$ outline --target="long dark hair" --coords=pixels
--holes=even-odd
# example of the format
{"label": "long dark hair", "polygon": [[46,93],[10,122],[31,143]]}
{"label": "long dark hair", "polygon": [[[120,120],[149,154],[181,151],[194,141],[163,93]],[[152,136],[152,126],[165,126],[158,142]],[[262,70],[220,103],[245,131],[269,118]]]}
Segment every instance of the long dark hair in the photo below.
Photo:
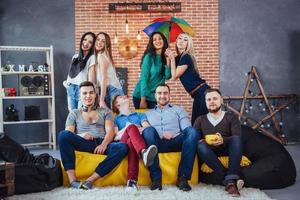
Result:
{"label": "long dark hair", "polygon": [[[96,35],[96,39],[99,35],[103,34],[101,35],[104,35],[105,39],[105,47],[104,52],[109,58],[113,65],[114,67],[114,63],[112,55],[112,48],[110,36],[106,33],[104,32],[100,32]],[[98,53],[95,47],[95,51],[96,63],[98,62],[97,59],[97,55]]]}
{"label": "long dark hair", "polygon": [[145,50],[141,60],[140,67],[142,67],[143,60],[146,55],[148,54],[151,56],[149,57],[154,57],[156,53],[156,50],[153,44],[153,39],[155,34],[159,34],[162,38],[164,43],[161,54],[162,69],[161,73],[163,77],[165,73],[165,66],[167,62],[166,61],[165,52],[169,45],[168,46],[168,42],[166,38],[162,33],[158,32],[154,32],[151,36],[147,45],[146,50]]}
{"label": "long dark hair", "polygon": [[[78,57],[73,59],[71,65],[69,72],[69,76],[72,78],[76,77],[81,71],[85,68],[87,60],[88,60],[93,53],[94,49],[95,41],[96,37],[94,33],[90,32],[87,32],[83,34],[80,41],[80,45]],[[82,44],[84,39],[87,35],[91,35],[93,38],[93,43],[91,48],[86,56],[84,58],[84,53],[82,49]]]}

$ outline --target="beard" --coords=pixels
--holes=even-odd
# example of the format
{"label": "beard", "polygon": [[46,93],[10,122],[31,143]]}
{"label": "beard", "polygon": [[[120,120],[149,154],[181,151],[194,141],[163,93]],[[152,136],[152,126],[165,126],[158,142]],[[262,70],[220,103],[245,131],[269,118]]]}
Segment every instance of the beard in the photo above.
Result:
{"label": "beard", "polygon": [[160,106],[164,106],[168,104],[170,102],[165,98],[161,98],[158,100],[158,103]]}
{"label": "beard", "polygon": [[214,109],[209,109],[208,107],[208,111],[211,113],[217,113],[221,108],[221,106],[218,107]]}

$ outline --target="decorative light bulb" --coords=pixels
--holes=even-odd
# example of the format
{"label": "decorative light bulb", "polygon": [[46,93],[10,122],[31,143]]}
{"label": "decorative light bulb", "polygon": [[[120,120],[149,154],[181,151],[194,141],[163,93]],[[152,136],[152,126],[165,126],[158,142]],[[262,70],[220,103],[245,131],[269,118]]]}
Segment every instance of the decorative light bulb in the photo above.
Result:
{"label": "decorative light bulb", "polygon": [[129,32],[129,27],[128,20],[126,18],[125,25],[125,30],[128,35]]}
{"label": "decorative light bulb", "polygon": [[245,76],[248,76],[250,73],[251,72],[247,72],[246,71]]}
{"label": "decorative light bulb", "polygon": [[248,90],[248,92],[252,97],[254,93],[250,90]]}
{"label": "decorative light bulb", "polygon": [[283,126],[283,122],[282,121],[278,123],[280,124],[278,125]]}
{"label": "decorative light bulb", "polygon": [[249,104],[249,109],[252,110],[253,108],[252,104]]}
{"label": "decorative light bulb", "polygon": [[137,40],[141,40],[140,30],[139,32],[138,30]]}

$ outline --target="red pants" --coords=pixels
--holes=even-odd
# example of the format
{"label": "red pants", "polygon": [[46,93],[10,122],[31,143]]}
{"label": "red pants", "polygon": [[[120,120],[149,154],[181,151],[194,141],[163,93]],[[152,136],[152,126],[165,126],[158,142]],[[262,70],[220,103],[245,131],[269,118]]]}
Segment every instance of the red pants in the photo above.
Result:
{"label": "red pants", "polygon": [[138,129],[134,124],[128,126],[122,136],[120,141],[121,141],[127,144],[129,148],[128,155],[128,179],[135,180],[137,181],[138,177],[139,167],[139,159],[141,156],[141,151],[142,149],[146,149],[146,145],[143,138],[140,133]]}

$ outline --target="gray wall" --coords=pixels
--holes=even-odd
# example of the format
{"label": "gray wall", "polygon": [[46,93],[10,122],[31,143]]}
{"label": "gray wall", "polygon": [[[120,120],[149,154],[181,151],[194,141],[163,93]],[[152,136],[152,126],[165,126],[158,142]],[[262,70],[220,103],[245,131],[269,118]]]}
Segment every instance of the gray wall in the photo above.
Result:
{"label": "gray wall", "polygon": [[[246,84],[246,78],[245,73],[250,71],[251,66],[256,66],[267,94],[300,94],[300,67],[300,4],[300,0],[220,0],[220,69],[221,89],[224,95],[242,95]],[[289,110],[283,112],[284,131],[290,140],[300,140],[299,128],[296,124],[300,124],[300,116],[293,108],[300,109],[294,106]]]}
{"label": "gray wall", "polygon": [[[56,109],[56,129],[59,130],[63,129],[67,113],[66,92],[62,85],[62,81],[66,78],[71,58],[75,50],[75,39],[74,32],[75,28],[74,21],[74,0],[0,0],[0,45],[31,46],[48,46],[53,45],[54,49],[54,61]],[[37,125],[10,125],[6,125],[4,131],[18,141],[24,143],[41,141],[47,139],[47,126],[39,124]],[[41,55],[37,54],[33,55],[28,55],[20,54],[17,56],[8,56],[1,61],[5,63],[7,59],[16,64],[24,64],[28,65],[31,61],[43,62],[45,58]],[[22,102],[12,101],[20,111],[20,117],[23,118],[24,104],[33,104],[33,102]],[[41,105],[41,115],[45,115],[44,108],[45,102],[38,101],[37,104]],[[4,83],[8,85],[9,80]]]}
{"label": "gray wall", "polygon": [[[300,94],[299,82],[300,46],[300,0],[220,0],[220,67],[221,89],[225,95],[242,95],[246,82],[245,73],[249,71],[252,65],[256,65],[265,89],[268,94],[294,93]],[[0,45],[54,46],[56,105],[56,112],[57,130],[63,129],[67,112],[66,93],[61,83],[66,78],[70,60],[75,50],[74,31],[74,0],[0,0]],[[34,141],[46,136],[45,128],[39,126],[29,129],[34,131],[30,134],[27,127],[9,127],[4,130],[22,142]],[[284,129],[289,138],[293,140],[300,140],[300,135],[296,124],[300,123],[300,115],[291,109],[283,113]],[[22,63],[22,57],[17,57],[15,63]],[[41,58],[33,57],[31,61],[37,61]],[[13,62],[13,58],[8,58]]]}

